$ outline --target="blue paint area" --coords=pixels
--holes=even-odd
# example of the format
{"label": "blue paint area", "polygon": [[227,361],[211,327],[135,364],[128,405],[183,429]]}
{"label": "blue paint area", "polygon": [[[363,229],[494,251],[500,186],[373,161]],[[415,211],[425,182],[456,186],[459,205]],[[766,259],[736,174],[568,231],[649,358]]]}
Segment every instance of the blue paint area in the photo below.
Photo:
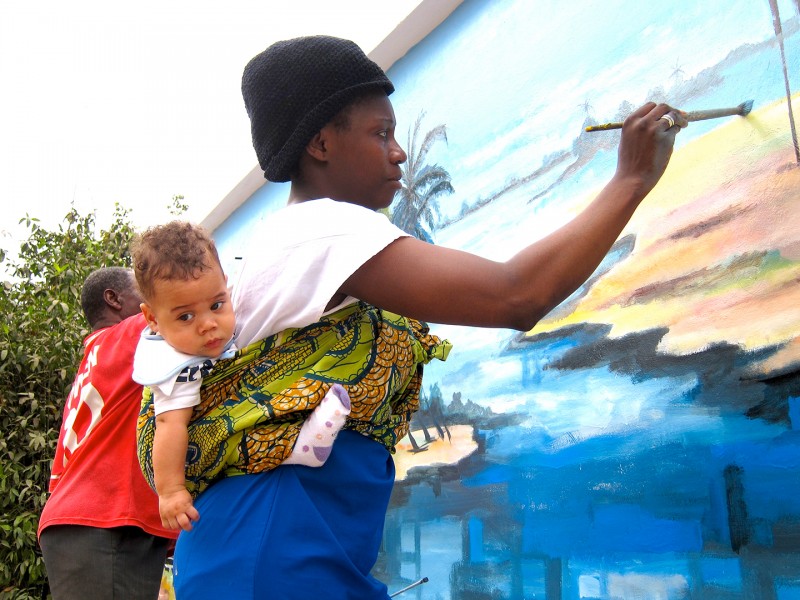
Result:
{"label": "blue paint area", "polygon": [[732,558],[718,558],[710,557],[703,560],[700,565],[700,575],[703,581],[721,588],[731,588],[738,591],[741,587],[741,579],[742,575],[739,561]]}
{"label": "blue paint area", "polygon": [[[589,571],[628,573],[610,578],[623,586],[649,585],[706,586],[752,597],[751,582],[759,577],[759,568],[790,572],[800,560],[800,435],[786,424],[745,417],[723,376],[707,377],[703,369],[719,370],[721,358],[746,365],[737,355],[708,350],[680,368],[673,366],[623,374],[607,366],[542,370],[538,386],[517,388],[531,399],[516,406],[516,422],[497,427],[476,426],[483,453],[460,465],[457,479],[426,480],[411,487],[428,491],[390,509],[390,513],[417,519],[423,528],[457,514],[470,526],[460,541],[452,538],[420,550],[421,554],[460,543],[469,556],[482,556],[485,567],[479,570],[460,560],[452,567],[463,575],[472,573],[482,594],[493,590],[502,597],[514,598],[525,589],[545,589],[559,572],[559,588],[563,593]],[[547,346],[561,349],[552,360],[563,360],[568,352],[598,339],[579,334],[583,344],[570,340]],[[761,563],[743,561],[732,546],[743,541],[748,548],[758,549]],[[538,394],[559,395],[559,406],[551,415],[537,403]],[[426,590],[474,589],[460,579],[433,584]],[[732,538],[731,502],[744,505]],[[738,389],[742,398],[766,393],[763,387]],[[483,555],[476,552],[476,519],[481,524]],[[610,597],[612,584],[600,577],[601,597]],[[518,569],[519,581],[508,582],[509,570]],[[729,489],[732,482],[741,484],[740,498]],[[732,469],[739,479],[727,480],[724,472]],[[532,560],[542,569],[522,568]],[[526,572],[537,573],[535,580],[525,579]],[[602,418],[604,426],[586,426]],[[598,355],[601,366],[609,362]]]}
{"label": "blue paint area", "polygon": [[800,584],[796,583],[792,584],[779,584],[776,587],[775,594],[776,592],[776,600],[800,600]]}
{"label": "blue paint area", "polygon": [[280,184],[270,183],[261,187],[250,197],[248,201],[236,210],[214,231],[214,235],[223,268],[228,275],[232,285],[235,280],[233,276],[237,271],[235,260],[247,255],[249,244],[264,234],[256,230],[261,220],[284,206],[288,198],[290,185],[286,183]]}
{"label": "blue paint area", "polygon": [[485,559],[483,545],[483,524],[481,520],[473,517],[468,520],[468,533],[470,542],[469,547],[469,558],[471,562],[478,563],[483,562]]}
{"label": "blue paint area", "polygon": [[633,553],[696,552],[702,550],[702,541],[698,523],[656,518],[636,505],[615,504],[594,509],[591,526],[588,530],[587,549],[591,551],[629,552]]}

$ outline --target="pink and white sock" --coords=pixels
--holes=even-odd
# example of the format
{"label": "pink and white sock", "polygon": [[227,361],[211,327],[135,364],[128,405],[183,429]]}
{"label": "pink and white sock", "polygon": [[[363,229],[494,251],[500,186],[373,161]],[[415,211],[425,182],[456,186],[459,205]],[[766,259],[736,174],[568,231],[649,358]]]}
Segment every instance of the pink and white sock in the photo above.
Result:
{"label": "pink and white sock", "polygon": [[296,464],[314,467],[322,466],[329,456],[336,436],[344,425],[351,408],[349,395],[341,385],[333,384],[326,395],[303,424],[291,454],[282,464]]}

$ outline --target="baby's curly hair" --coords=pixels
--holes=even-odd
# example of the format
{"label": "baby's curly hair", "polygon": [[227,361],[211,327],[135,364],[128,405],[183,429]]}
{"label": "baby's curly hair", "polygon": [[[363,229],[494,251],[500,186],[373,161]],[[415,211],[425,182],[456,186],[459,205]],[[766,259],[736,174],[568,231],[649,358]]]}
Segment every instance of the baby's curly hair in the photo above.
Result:
{"label": "baby's curly hair", "polygon": [[131,245],[131,252],[136,282],[143,299],[150,301],[154,296],[155,281],[160,280],[170,281],[197,278],[203,271],[213,268],[214,264],[221,266],[215,243],[208,233],[203,227],[184,221],[173,221],[166,224],[152,227],[135,237]]}

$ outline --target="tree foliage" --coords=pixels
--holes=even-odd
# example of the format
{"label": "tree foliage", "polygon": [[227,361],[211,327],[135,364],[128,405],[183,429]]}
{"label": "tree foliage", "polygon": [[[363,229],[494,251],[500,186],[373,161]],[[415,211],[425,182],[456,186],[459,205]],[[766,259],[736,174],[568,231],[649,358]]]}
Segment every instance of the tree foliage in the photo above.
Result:
{"label": "tree foliage", "polygon": [[15,259],[0,248],[0,265],[5,266],[5,280],[0,287],[0,310],[4,316],[0,329],[0,519],[0,599],[42,598],[47,589],[44,568],[36,538],[38,520],[46,498],[51,463],[60,426],[63,404],[81,357],[81,341],[89,331],[80,307],[80,290],[86,276],[95,269],[104,266],[130,266],[129,246],[134,230],[127,211],[117,205],[109,229],[97,229],[94,213],[83,217],[73,207],[56,229],[48,231],[35,217],[23,219],[29,234]]}

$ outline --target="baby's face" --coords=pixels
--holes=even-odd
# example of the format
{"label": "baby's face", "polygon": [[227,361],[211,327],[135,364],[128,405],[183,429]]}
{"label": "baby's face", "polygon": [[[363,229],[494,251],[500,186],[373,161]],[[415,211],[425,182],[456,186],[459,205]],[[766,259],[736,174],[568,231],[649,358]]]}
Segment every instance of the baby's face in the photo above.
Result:
{"label": "baby's face", "polygon": [[218,357],[221,353],[235,332],[235,318],[225,276],[217,264],[211,269],[205,270],[197,277],[184,280],[159,280],[155,282],[154,293],[150,303],[143,304],[142,309],[151,329],[161,335],[172,347],[181,352],[197,356]]}

